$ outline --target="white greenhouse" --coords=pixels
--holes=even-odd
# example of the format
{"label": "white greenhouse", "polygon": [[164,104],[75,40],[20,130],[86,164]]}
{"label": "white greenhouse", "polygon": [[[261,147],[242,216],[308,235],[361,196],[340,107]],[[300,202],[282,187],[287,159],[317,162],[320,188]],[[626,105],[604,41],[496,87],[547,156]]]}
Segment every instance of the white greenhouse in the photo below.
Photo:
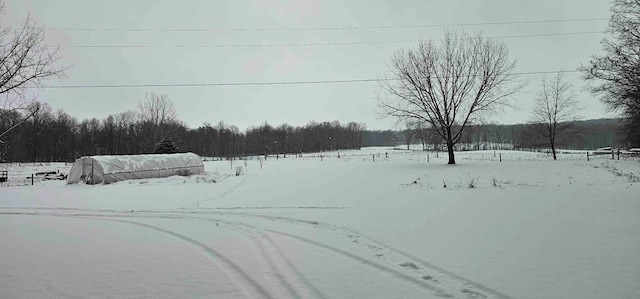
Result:
{"label": "white greenhouse", "polygon": [[137,155],[97,156],[92,156],[82,157],[76,160],[69,173],[66,184],[75,184],[81,182],[92,185],[97,184],[108,184],[124,180],[168,177],[174,175],[187,175],[204,173],[204,166],[201,157],[192,153],[183,153],[179,154],[159,154]]}

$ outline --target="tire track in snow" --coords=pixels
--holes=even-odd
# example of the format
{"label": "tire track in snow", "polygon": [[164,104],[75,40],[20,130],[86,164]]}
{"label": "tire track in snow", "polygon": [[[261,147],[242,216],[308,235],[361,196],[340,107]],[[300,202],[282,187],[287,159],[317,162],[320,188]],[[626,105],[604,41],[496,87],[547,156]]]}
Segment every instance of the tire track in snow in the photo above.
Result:
{"label": "tire track in snow", "polygon": [[[285,236],[300,241],[345,257],[355,261],[362,265],[368,266],[400,280],[418,287],[425,288],[435,293],[436,296],[448,298],[455,298],[455,296],[436,286],[432,285],[427,281],[423,279],[419,279],[379,264],[375,262],[330,245],[325,244],[292,234],[269,229],[264,229],[251,225],[245,223],[226,220],[198,217],[192,217],[198,219],[205,221],[213,221],[233,226],[248,228],[253,232],[257,233],[266,238],[277,248],[276,243],[263,231]],[[306,281],[305,275],[298,271],[286,257],[278,247],[280,254],[299,276],[302,280]],[[310,283],[306,285],[320,298],[328,298]],[[238,216],[234,212],[233,216]],[[316,223],[312,221],[310,223]]]}
{"label": "tire track in snow", "polygon": [[330,206],[254,206],[239,206],[235,207],[200,207],[199,210],[259,210],[285,210],[290,209],[294,210],[298,209],[303,210],[307,209],[312,210],[316,209],[319,210],[325,209],[328,210],[334,210],[349,209],[352,207]]}
{"label": "tire track in snow", "polygon": [[[256,281],[247,274],[242,268],[226,257],[217,251],[206,245],[196,240],[175,232],[151,225],[143,223],[131,221],[105,218],[84,218],[87,219],[104,220],[131,224],[150,229],[170,235],[183,241],[203,251],[215,264],[217,259],[228,268],[240,276],[242,280],[253,288],[255,294],[247,294],[249,298],[253,298],[253,295],[258,295],[263,298],[274,298]],[[243,290],[247,290],[239,284],[237,285]]]}
{"label": "tire track in snow", "polygon": [[[109,221],[129,224],[157,231],[174,237],[189,245],[198,249],[215,265],[223,271],[239,288],[243,292],[247,298],[254,298],[258,297],[270,299],[274,297],[256,281],[251,277],[239,266],[222,254],[201,242],[178,233],[155,226],[139,222],[125,220],[106,218],[107,217],[120,216],[131,217],[131,215],[103,215],[77,215],[46,214],[34,213],[1,213],[5,215],[16,215],[57,217],[90,220]],[[253,291],[249,291],[244,285],[249,285]],[[237,275],[230,276],[228,272],[233,272]],[[158,217],[166,219],[168,217]]]}
{"label": "tire track in snow", "polygon": [[366,239],[370,242],[387,249],[394,253],[410,259],[418,263],[422,266],[429,269],[435,270],[435,271],[460,281],[463,282],[462,286],[460,290],[462,293],[473,294],[472,298],[487,298],[487,295],[476,291],[474,289],[482,290],[484,292],[492,295],[492,297],[504,299],[512,299],[514,298],[491,288],[463,277],[431,263],[391,246],[381,242],[358,231],[348,228],[341,228]]}
{"label": "tire track in snow", "polygon": [[[155,213],[146,211],[142,213],[134,213],[94,214],[35,214],[45,216],[55,216],[88,219],[103,220],[135,224],[150,228],[148,224],[124,220],[110,219],[107,217],[144,218],[181,219],[188,218],[197,219],[205,221],[221,223],[238,228],[242,228],[266,236],[275,244],[269,236],[260,232],[264,229],[251,225],[245,223],[212,218],[196,217],[190,216],[193,214],[216,214],[238,216],[247,216],[247,214],[241,213],[221,213],[217,212],[209,213],[181,213],[164,211],[160,213]],[[336,253],[383,272],[413,285],[428,289],[443,297],[452,298],[453,296],[434,286],[431,286],[427,281],[418,279],[403,273],[358,256],[341,249],[324,244],[309,240],[305,238],[291,234],[267,230],[263,230],[269,232],[296,238],[300,238],[299,241],[310,241],[312,245]],[[306,284],[314,293],[318,298],[328,298],[307,280],[302,273],[293,266],[293,262],[288,261],[284,262],[290,265],[298,275],[298,279]],[[312,225],[317,223],[313,221],[299,220],[307,224]],[[266,216],[262,218],[270,219],[274,217]],[[285,282],[285,289],[287,284],[291,287],[291,283]],[[287,217],[277,217],[285,219]],[[286,259],[283,253],[282,257]],[[158,228],[162,231],[165,229]]]}
{"label": "tire track in snow", "polygon": [[[256,227],[237,222],[233,222],[219,219],[178,215],[157,214],[152,212],[146,211],[144,213],[118,212],[111,210],[98,210],[57,208],[54,210],[60,210],[66,212],[93,211],[100,212],[108,212],[111,214],[86,213],[82,214],[78,213],[69,213],[63,214],[35,212],[0,212],[1,215],[46,216],[110,221],[127,223],[157,230],[149,225],[137,222],[123,220],[109,219],[109,217],[152,219],[170,219],[174,220],[183,219],[193,219],[207,222],[213,225],[213,222],[227,224],[228,226],[215,226],[220,228],[242,232],[260,251],[262,257],[268,264],[271,272],[288,294],[287,298],[309,298],[299,294],[305,290],[298,291],[283,273],[280,267],[276,266],[276,262],[273,255],[268,253],[269,249],[259,240],[252,236],[257,234],[268,242],[272,252],[276,252],[277,257],[294,273],[295,279],[303,283],[316,298],[327,298],[327,296],[308,280],[303,273],[301,273],[277,246],[269,236]],[[45,208],[34,208],[34,210],[45,210]],[[203,244],[201,242],[199,246],[195,246],[202,249]],[[162,232],[167,233],[163,229],[159,228]],[[199,242],[192,239],[192,241]]]}
{"label": "tire track in snow", "polygon": [[377,263],[335,247],[292,234],[269,229],[265,230],[275,234],[286,236],[321,248],[356,261],[364,265],[368,266],[402,280],[413,284],[419,287],[427,289],[436,293],[437,296],[449,298],[455,297],[444,290],[428,283],[425,281],[387,267],[381,265]]}
{"label": "tire track in snow", "polygon": [[[457,291],[467,296],[482,297],[489,298],[512,299],[512,297],[479,283],[470,280],[424,260],[416,257],[401,250],[377,240],[351,228],[343,227],[332,224],[322,223],[315,221],[294,218],[281,216],[256,214],[237,212],[214,211],[208,212],[194,212],[196,213],[239,216],[241,217],[260,218],[270,220],[277,220],[309,227],[321,228],[333,231],[342,235],[352,240],[354,235],[367,239],[368,242],[374,244],[361,244],[355,241],[354,243],[359,244],[371,251],[386,250],[393,255],[401,257],[404,261],[397,260],[400,262],[407,262],[406,260],[412,260],[429,270],[436,273],[442,278],[440,283],[444,283],[452,287],[457,286]],[[432,279],[433,275],[426,275],[421,278],[426,281],[435,281]]]}
{"label": "tire track in snow", "polygon": [[284,253],[270,237],[266,234],[262,233],[264,237],[273,247],[276,251],[282,258],[285,262],[298,276],[301,280],[318,298],[322,298],[324,299],[329,298],[322,293],[319,289],[308,280],[302,272],[300,272],[286,256]]}
{"label": "tire track in snow", "polygon": [[[395,256],[393,264],[414,272],[428,274],[417,278],[411,276],[413,281],[417,280],[423,283],[438,285],[440,290],[447,289],[450,293],[453,291],[467,297],[474,297],[510,299],[513,298],[481,284],[470,280],[377,240],[351,228],[338,226],[333,224],[281,216],[246,213],[213,208],[206,211],[201,209],[195,210],[183,209],[179,210],[133,211],[124,213],[110,210],[105,212],[114,214],[104,215],[79,214],[74,216],[122,217],[157,218],[173,219],[186,217],[197,218],[192,215],[214,215],[264,219],[272,221],[277,220],[283,222],[300,225],[307,227],[320,228],[328,230],[343,236],[370,251],[378,258],[382,256],[381,251],[386,251],[388,257]],[[249,228],[260,235],[262,229],[244,223],[225,220],[214,219],[199,217],[206,221],[215,221],[237,227]],[[319,291],[315,294],[321,298],[326,297]],[[297,277],[301,281],[305,281],[304,275]],[[285,287],[288,282],[280,280]],[[416,267],[415,262],[423,268]],[[316,287],[310,287],[311,291]],[[61,214],[51,214],[55,216]],[[73,208],[68,210],[75,211]],[[340,251],[342,249],[334,248]]]}
{"label": "tire track in snow", "polygon": [[242,176],[242,178],[239,183],[236,184],[232,186],[232,187],[217,195],[212,198],[195,202],[191,207],[192,208],[199,208],[200,204],[211,201],[223,199],[225,197],[234,192],[240,187],[244,185],[247,181],[246,176]]}
{"label": "tire track in snow", "polygon": [[[255,245],[259,247],[263,257],[268,261],[269,265],[274,271],[274,273],[282,285],[287,288],[291,295],[296,298],[303,298],[308,297],[299,295],[294,286],[288,281],[286,276],[282,274],[281,266],[277,266],[273,255],[269,253],[269,251],[274,252],[275,251],[277,258],[286,264],[286,267],[294,273],[297,279],[303,283],[317,298],[327,298],[327,296],[312,283],[305,276],[287,257],[284,253],[271,238],[268,234],[264,233],[260,228],[243,223],[225,220],[211,218],[197,217],[190,217],[193,219],[209,222],[222,223],[227,225],[231,228],[241,231],[247,234],[257,234],[261,239],[266,241],[267,245],[266,245],[257,238],[251,238]],[[224,225],[222,228],[226,228]]]}
{"label": "tire track in snow", "polygon": [[[212,218],[192,217],[191,218],[207,221],[221,223],[233,226],[248,228],[252,231],[258,233],[262,236],[266,237],[276,247],[276,243],[266,234],[262,230],[275,234],[286,236],[329,251],[355,261],[363,265],[368,266],[412,285],[434,292],[436,296],[447,298],[455,298],[455,296],[436,286],[432,285],[428,282],[414,277],[393,269],[386,267],[375,262],[335,247],[292,234],[269,229],[262,229],[255,226],[244,223],[226,220]],[[307,286],[320,298],[328,298],[318,290],[304,277],[304,274],[300,273],[278,248],[279,253],[299,276],[300,279],[308,282]],[[221,213],[225,215],[231,214],[238,217],[238,213]],[[317,223],[313,221],[307,221],[301,220],[308,224]],[[241,216],[245,216],[243,213]]]}

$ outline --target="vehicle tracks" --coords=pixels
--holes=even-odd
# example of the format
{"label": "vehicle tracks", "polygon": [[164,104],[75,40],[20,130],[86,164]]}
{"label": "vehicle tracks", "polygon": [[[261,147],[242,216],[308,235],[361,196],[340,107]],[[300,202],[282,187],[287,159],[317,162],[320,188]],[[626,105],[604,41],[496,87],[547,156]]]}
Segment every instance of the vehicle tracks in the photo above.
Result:
{"label": "vehicle tracks", "polygon": [[[52,208],[0,208],[0,215],[33,215],[101,219],[132,224],[156,230],[175,237],[199,249],[214,260],[219,259],[227,269],[231,269],[245,283],[249,284],[256,295],[265,298],[273,298],[269,292],[229,259],[199,241],[166,229],[134,221],[114,219],[109,218],[132,218],[189,219],[207,222],[209,225],[235,231],[249,239],[257,254],[257,260],[261,259],[287,296],[294,298],[312,297],[319,298],[328,298],[325,294],[308,280],[272,239],[271,235],[283,236],[341,256],[422,289],[436,296],[448,298],[494,298],[507,299],[511,297],[479,283],[470,280],[366,235],[354,229],[317,221],[276,215],[238,212],[242,210],[258,210],[277,209],[278,207],[235,207],[223,208],[129,211]],[[268,223],[273,221],[301,226],[310,229],[317,229],[340,236],[359,247],[361,252],[370,252],[366,255],[360,255],[347,251],[344,246],[319,242],[289,231],[284,231],[280,229],[268,228]],[[281,207],[290,209],[305,208],[343,208],[341,207]],[[260,223],[241,221],[237,218],[256,220]],[[269,221],[264,224],[259,221]]]}

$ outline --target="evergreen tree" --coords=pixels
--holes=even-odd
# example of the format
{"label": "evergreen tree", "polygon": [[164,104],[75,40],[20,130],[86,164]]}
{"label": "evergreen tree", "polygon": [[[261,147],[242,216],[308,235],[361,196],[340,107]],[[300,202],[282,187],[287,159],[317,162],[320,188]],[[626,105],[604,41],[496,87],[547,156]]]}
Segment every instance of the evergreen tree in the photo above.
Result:
{"label": "evergreen tree", "polygon": [[175,144],[172,139],[168,138],[165,138],[160,142],[156,144],[155,154],[166,154],[175,153],[178,151],[178,147]]}

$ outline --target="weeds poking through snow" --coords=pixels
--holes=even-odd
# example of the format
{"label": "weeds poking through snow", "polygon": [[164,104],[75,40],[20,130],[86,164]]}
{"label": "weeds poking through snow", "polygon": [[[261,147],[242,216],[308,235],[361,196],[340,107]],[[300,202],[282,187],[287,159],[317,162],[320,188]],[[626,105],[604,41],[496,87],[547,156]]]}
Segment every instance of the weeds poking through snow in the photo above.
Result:
{"label": "weeds poking through snow", "polygon": [[618,177],[625,177],[628,181],[633,183],[636,182],[640,182],[640,172],[637,176],[633,171],[626,172],[626,171],[622,169],[618,169],[615,165],[608,165],[604,163],[603,162],[602,167],[606,169],[614,175]]}
{"label": "weeds poking through snow", "polygon": [[470,179],[468,183],[469,183],[468,185],[468,189],[469,188],[471,189],[476,187],[475,185],[475,181],[474,179]]}
{"label": "weeds poking through snow", "polygon": [[492,180],[492,186],[495,187],[502,188],[500,183],[494,178],[496,177],[493,177]]}
{"label": "weeds poking through snow", "polygon": [[469,189],[471,189],[476,188],[478,179],[478,177],[473,177],[469,176],[467,179],[467,185]]}

